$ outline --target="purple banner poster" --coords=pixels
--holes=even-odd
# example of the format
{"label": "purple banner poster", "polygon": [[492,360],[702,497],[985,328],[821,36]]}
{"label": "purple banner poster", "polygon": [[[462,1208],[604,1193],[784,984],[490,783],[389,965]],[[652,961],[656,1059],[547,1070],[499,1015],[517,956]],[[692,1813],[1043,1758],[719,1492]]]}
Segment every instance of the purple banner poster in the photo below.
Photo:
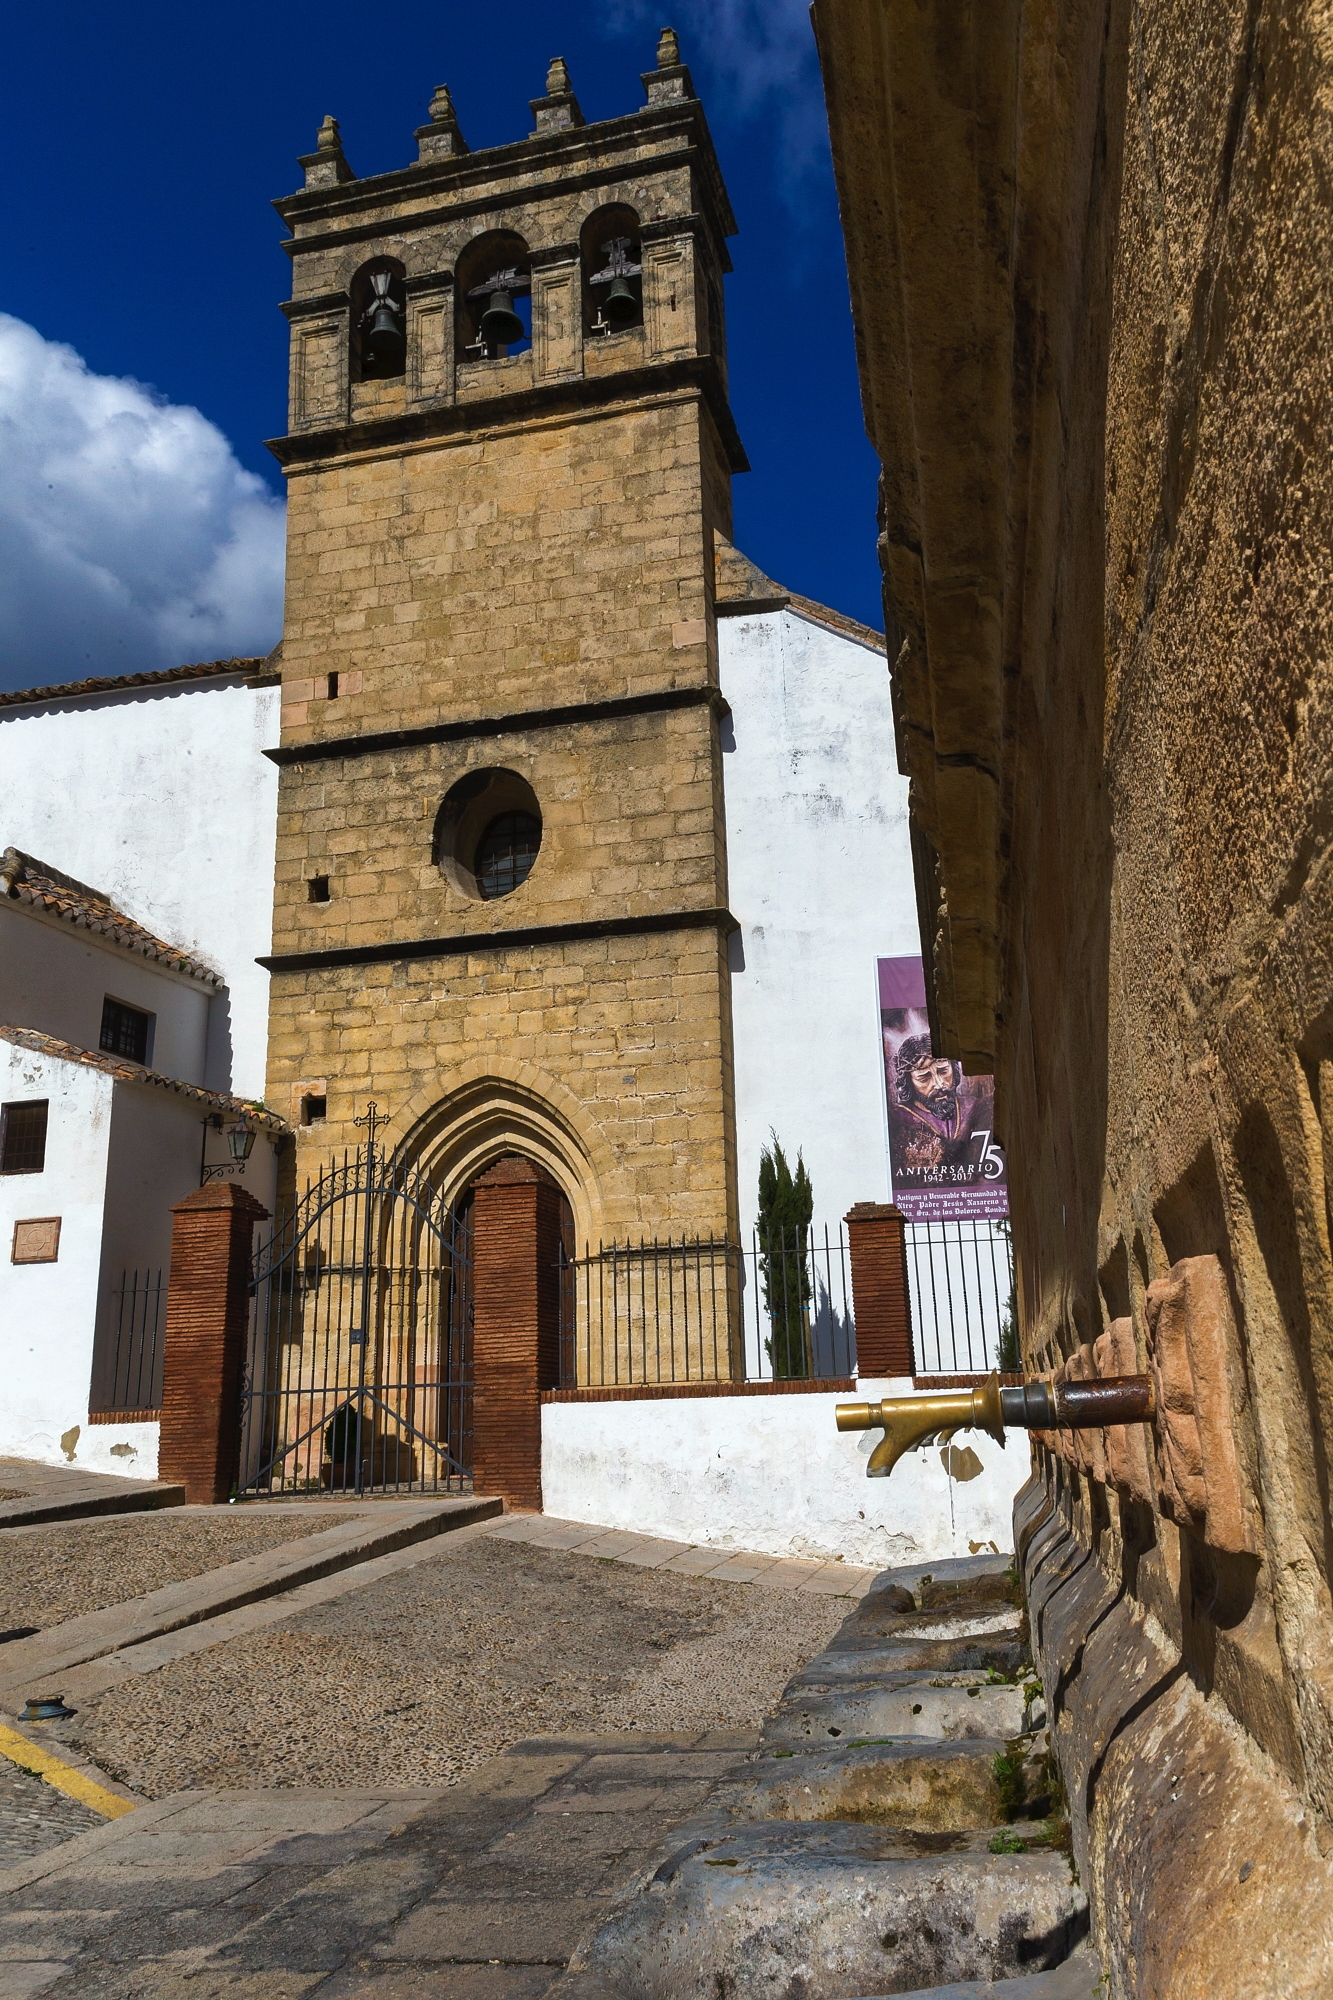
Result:
{"label": "purple banner poster", "polygon": [[1003,1152],[994,1136],[994,1079],[963,1077],[960,1063],[932,1054],[921,959],[913,957],[877,960],[881,1032],[885,1067],[890,1172],[895,1204],[910,1221],[1004,1218],[1009,1212]]}

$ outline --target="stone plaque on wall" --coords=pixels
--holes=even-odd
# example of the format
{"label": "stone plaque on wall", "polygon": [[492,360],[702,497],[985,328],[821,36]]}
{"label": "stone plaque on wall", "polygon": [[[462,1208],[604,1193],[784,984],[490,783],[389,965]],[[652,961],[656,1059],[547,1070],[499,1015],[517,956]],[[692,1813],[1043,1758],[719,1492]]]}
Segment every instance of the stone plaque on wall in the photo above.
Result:
{"label": "stone plaque on wall", "polygon": [[14,1225],[11,1259],[12,1264],[57,1262],[61,1220],[60,1216],[19,1220]]}
{"label": "stone plaque on wall", "polygon": [[559,376],[577,375],[582,369],[582,338],[579,270],[576,264],[556,267],[534,273],[532,299],[532,332],[536,380],[543,380]]}
{"label": "stone plaque on wall", "polygon": [[346,406],[345,362],[346,326],[342,317],[297,328],[294,344],[293,369],[293,420],[296,427],[343,418]]}

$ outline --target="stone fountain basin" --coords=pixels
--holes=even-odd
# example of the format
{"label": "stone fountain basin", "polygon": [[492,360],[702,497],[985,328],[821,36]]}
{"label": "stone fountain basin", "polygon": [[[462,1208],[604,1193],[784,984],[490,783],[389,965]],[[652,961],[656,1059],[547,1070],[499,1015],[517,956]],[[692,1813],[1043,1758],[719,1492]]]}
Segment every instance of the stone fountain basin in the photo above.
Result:
{"label": "stone fountain basin", "polygon": [[582,1990],[620,1994],[659,1993],[677,2000],[765,2000],[799,1991],[808,2000],[915,1990],[957,1980],[1000,1980],[1060,1964],[1086,1928],[1086,1898],[1073,1881],[1066,1857],[1050,1852],[991,1855],[988,1832],[917,1832],[866,1825],[763,1822],[684,1849],[661,1868],[649,1889],[623,1904],[574,1960],[573,1970],[602,1977]]}
{"label": "stone fountain basin", "polygon": [[929,1742],[919,1737],[810,1752],[762,1755],[740,1778],[715,1795],[714,1802],[740,1821],[780,1820],[839,1821],[897,1827],[911,1831],[965,1831],[1000,1825],[1003,1810],[993,1768],[995,1756],[1005,1753],[1008,1745],[997,1739],[975,1738],[954,1742]]}
{"label": "stone fountain basin", "polygon": [[792,1691],[765,1725],[761,1740],[763,1748],[808,1749],[869,1738],[903,1737],[953,1741],[981,1738],[1008,1741],[1024,1733],[1025,1702],[1021,1686],[943,1686],[916,1683],[904,1687],[842,1688],[823,1694]]}

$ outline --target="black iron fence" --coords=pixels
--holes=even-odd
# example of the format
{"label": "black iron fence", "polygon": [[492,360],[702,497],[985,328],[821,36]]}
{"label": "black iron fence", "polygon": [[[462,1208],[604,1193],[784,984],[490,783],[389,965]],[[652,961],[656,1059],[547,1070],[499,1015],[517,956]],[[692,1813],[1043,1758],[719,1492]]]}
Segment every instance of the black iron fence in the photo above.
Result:
{"label": "black iron fence", "polygon": [[600,1244],[581,1255],[562,1256],[560,1386],[599,1387],[714,1381],[842,1379],[854,1375],[856,1362],[849,1256],[845,1237],[826,1228],[764,1236],[752,1231],[748,1245],[723,1237],[644,1238],[627,1244]]}
{"label": "black iron fence", "polygon": [[[714,1381],[831,1380],[855,1376],[857,1361],[849,1248],[842,1228],[812,1227],[767,1238],[752,1230],[747,1244],[716,1236],[645,1238],[562,1255],[560,1387],[610,1387]],[[907,1224],[904,1241],[916,1374],[980,1374],[1018,1370],[1012,1245],[1005,1222],[952,1221]]]}
{"label": "black iron fence", "polygon": [[106,1343],[111,1352],[111,1366],[97,1369],[90,1414],[101,1414],[157,1411],[161,1406],[163,1351],[168,1284],[162,1270],[126,1271],[110,1291],[111,1309],[107,1324],[114,1318],[114,1337]]}
{"label": "black iron fence", "polygon": [[904,1234],[912,1317],[914,1358],[917,1374],[1011,1372],[1019,1369],[1013,1251],[1008,1226],[1004,1221],[957,1220],[909,1223]]}

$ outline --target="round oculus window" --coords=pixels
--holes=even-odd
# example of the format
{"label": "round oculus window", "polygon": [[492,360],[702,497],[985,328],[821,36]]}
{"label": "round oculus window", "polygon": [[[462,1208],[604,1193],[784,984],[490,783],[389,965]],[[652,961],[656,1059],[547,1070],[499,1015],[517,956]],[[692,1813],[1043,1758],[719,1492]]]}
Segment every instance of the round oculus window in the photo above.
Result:
{"label": "round oculus window", "polygon": [[543,824],[541,808],[532,787],[521,774],[501,767],[469,771],[452,785],[437,814],[432,857],[455,890],[472,900],[496,900],[521,888],[532,871],[542,845]]}

